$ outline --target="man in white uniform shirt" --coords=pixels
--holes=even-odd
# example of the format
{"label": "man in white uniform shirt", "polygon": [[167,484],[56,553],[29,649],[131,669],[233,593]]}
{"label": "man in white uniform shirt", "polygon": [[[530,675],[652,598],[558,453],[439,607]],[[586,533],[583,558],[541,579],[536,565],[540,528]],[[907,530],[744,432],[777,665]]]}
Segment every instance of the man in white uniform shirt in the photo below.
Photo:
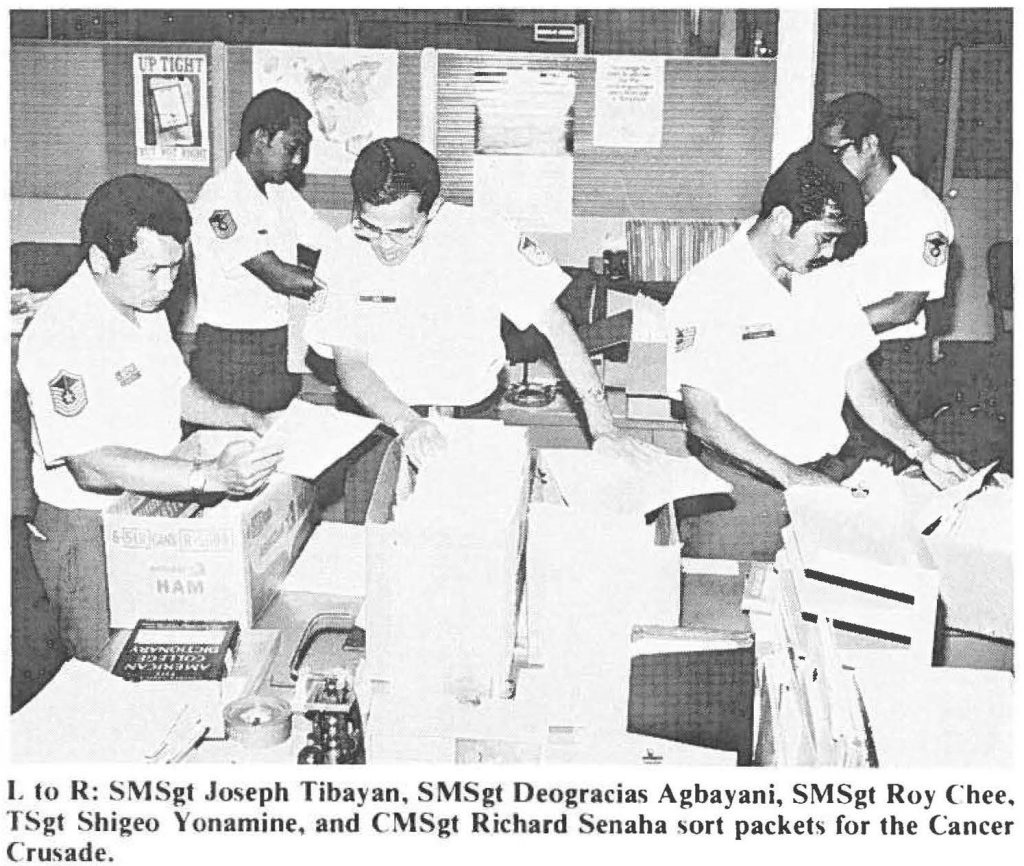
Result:
{"label": "man in white uniform shirt", "polygon": [[263,430],[267,421],[254,411],[217,400],[192,381],[161,308],[170,293],[190,232],[188,205],[169,184],[149,177],[127,174],[99,186],[88,199],[81,220],[81,240],[87,256],[77,272],[54,293],[25,331],[19,346],[18,371],[27,392],[33,419],[33,484],[39,500],[30,538],[32,557],[57,618],[60,635],[70,656],[91,660],[101,651],[110,633],[101,512],[123,490],[159,495],[250,494],[263,486],[278,461],[278,453],[254,456],[252,442],[231,442],[216,459],[192,461],[167,455],[180,440],[182,419],[207,426]]}
{"label": "man in white uniform shirt", "polygon": [[[296,97],[272,88],[253,97],[242,114],[237,151],[226,168],[205,183],[192,209],[197,293],[197,323],[196,348],[191,359],[193,374],[212,394],[262,412],[284,409],[298,392],[301,379],[287,370],[289,298],[309,299],[319,286],[311,267],[318,251],[333,239],[334,233],[294,188],[308,157],[310,112]],[[307,248],[309,260],[299,259],[299,246]]]}
{"label": "man in white uniform shirt", "polygon": [[881,342],[871,359],[872,366],[893,393],[904,415],[916,421],[924,408],[920,399],[931,348],[926,335],[925,304],[944,297],[950,245],[953,239],[953,226],[948,212],[936,195],[911,173],[903,161],[891,153],[896,130],[880,102],[868,93],[849,93],[828,103],[816,140],[830,149],[859,181],[866,203],[867,243],[855,256],[823,273],[823,278],[839,281],[857,296]]}
{"label": "man in white uniform shirt", "polygon": [[422,414],[427,406],[465,417],[495,393],[506,356],[499,329],[502,313],[521,329],[534,324],[549,341],[563,372],[579,397],[595,447],[639,455],[647,453],[639,443],[617,433],[598,378],[572,326],[554,302],[570,279],[535,242],[500,220],[473,209],[442,201],[437,159],[417,143],[400,138],[386,138],[369,143],[356,160],[351,177],[354,199],[353,223],[341,231],[333,249],[324,252],[320,271],[330,288],[323,311],[311,317],[306,332],[311,348],[327,357],[333,357],[341,387],[400,436],[411,459],[420,465],[445,446],[439,427]]}
{"label": "man in white uniform shirt", "polygon": [[730,242],[702,261],[681,280],[669,304],[669,394],[680,393],[689,431],[705,445],[700,458],[714,471],[734,484],[733,507],[689,520],[684,528],[691,556],[771,560],[781,545],[779,530],[786,520],[782,490],[795,484],[834,485],[842,475],[833,457],[848,436],[840,413],[846,397],[866,422],[916,461],[936,486],[946,486],[964,478],[968,467],[935,449],[902,417],[887,389],[881,385],[865,360],[878,344],[865,316],[852,296],[816,279],[802,283],[802,276],[830,261],[837,241],[863,214],[863,203],[854,178],[833,160],[827,150],[811,145],[790,156],[766,183],[759,217],[744,224]]}

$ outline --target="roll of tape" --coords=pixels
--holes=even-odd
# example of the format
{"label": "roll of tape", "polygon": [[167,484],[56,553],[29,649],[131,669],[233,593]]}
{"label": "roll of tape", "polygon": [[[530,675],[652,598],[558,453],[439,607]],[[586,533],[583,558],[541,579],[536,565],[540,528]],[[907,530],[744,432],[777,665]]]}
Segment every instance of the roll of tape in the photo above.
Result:
{"label": "roll of tape", "polygon": [[276,697],[252,695],[240,698],[233,701],[224,708],[225,729],[228,739],[248,748],[268,748],[284,742],[291,736],[291,708],[288,702]]}

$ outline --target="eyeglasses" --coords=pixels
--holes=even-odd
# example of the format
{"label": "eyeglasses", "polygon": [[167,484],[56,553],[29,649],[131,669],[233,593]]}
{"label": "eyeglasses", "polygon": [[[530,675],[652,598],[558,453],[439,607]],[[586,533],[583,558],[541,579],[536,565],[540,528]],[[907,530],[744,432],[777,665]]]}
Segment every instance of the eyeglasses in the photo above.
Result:
{"label": "eyeglasses", "polygon": [[846,139],[829,148],[833,156],[841,157],[844,151],[849,147],[855,145],[855,141],[851,139]]}

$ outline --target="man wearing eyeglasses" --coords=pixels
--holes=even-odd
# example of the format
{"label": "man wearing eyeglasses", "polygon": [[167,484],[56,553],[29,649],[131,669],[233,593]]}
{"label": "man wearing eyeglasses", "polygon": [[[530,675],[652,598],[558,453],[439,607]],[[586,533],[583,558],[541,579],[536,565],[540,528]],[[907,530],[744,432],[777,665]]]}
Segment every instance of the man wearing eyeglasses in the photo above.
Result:
{"label": "man wearing eyeglasses", "polygon": [[617,432],[594,369],[570,323],[554,302],[570,281],[551,257],[533,241],[502,221],[468,207],[445,202],[440,195],[440,176],[436,158],[419,144],[402,138],[385,138],[369,143],[357,157],[351,176],[354,204],[353,221],[321,263],[321,273],[331,287],[323,312],[310,318],[306,336],[315,352],[333,358],[341,387],[400,436],[413,463],[423,464],[446,446],[441,432],[424,413],[425,407],[437,407],[445,414],[467,417],[495,394],[506,357],[499,326],[502,313],[521,329],[534,324],[548,339],[564,375],[579,395],[595,447],[639,456],[647,453],[641,444]]}
{"label": "man wearing eyeglasses", "polygon": [[[931,352],[925,326],[925,303],[944,297],[950,244],[953,238],[953,226],[946,208],[928,187],[912,175],[902,160],[891,152],[896,131],[881,102],[867,93],[850,93],[829,102],[816,137],[859,181],[866,203],[867,244],[853,257],[829,268],[823,276],[845,286],[857,296],[881,344],[871,358],[872,366],[893,392],[905,415],[915,421],[920,417],[922,378]],[[859,426],[861,447],[870,447],[872,456],[884,456],[889,447]]]}
{"label": "man wearing eyeglasses", "polygon": [[216,396],[261,412],[283,409],[299,391],[300,379],[287,371],[287,353],[289,297],[309,299],[321,284],[299,258],[299,247],[320,251],[333,240],[334,230],[321,220],[292,184],[300,181],[311,139],[308,123],[312,115],[297,97],[276,88],[256,94],[242,113],[238,146],[227,167],[204,185],[192,209],[197,293],[197,335],[191,365],[194,377]]}

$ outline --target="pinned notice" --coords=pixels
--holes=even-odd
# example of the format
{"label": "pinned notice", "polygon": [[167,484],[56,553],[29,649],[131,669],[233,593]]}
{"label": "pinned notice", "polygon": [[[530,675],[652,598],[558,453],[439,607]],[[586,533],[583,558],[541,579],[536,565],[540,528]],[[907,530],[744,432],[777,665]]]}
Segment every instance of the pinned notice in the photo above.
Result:
{"label": "pinned notice", "polygon": [[594,138],[594,147],[657,148],[662,146],[664,98],[664,58],[615,56],[597,56],[596,64]]}

